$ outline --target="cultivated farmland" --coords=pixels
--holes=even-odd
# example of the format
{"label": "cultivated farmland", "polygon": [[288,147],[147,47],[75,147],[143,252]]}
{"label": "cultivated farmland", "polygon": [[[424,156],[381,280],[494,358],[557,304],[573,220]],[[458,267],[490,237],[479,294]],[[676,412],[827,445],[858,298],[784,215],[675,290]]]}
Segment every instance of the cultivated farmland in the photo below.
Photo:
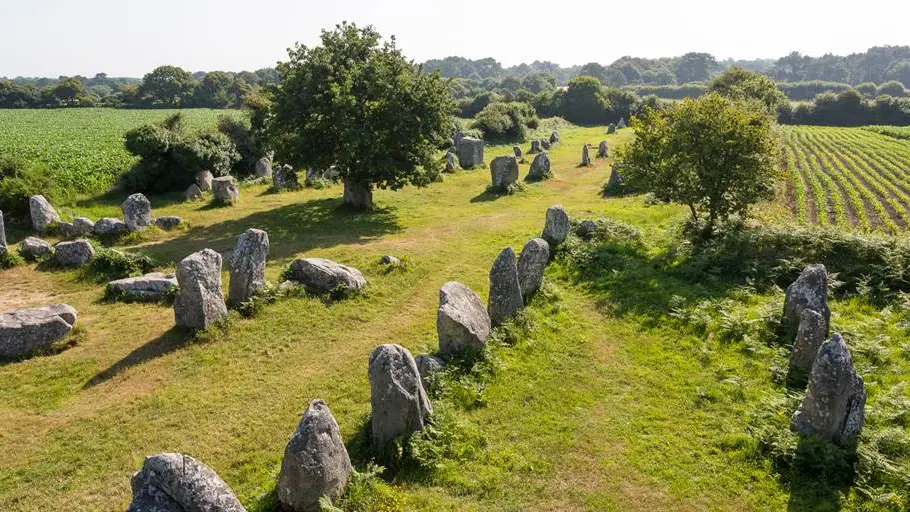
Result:
{"label": "cultivated farmland", "polygon": [[860,128],[800,127],[787,127],[782,130],[786,141],[785,156],[788,173],[787,200],[788,206],[800,223],[808,223],[866,230],[879,230],[890,232],[906,229],[910,221],[910,142]]}

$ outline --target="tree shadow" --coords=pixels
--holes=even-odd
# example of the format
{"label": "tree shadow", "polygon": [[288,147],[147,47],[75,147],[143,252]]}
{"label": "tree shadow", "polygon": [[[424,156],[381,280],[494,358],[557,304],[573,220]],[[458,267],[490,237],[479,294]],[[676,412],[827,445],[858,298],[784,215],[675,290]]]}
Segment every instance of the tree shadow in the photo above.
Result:
{"label": "tree shadow", "polygon": [[169,330],[134,350],[126,356],[94,376],[83,385],[83,390],[92,388],[109,380],[120,373],[130,368],[170,353],[184,346],[193,335],[193,331],[173,325]]}
{"label": "tree shadow", "polygon": [[340,199],[326,198],[292,204],[271,210],[254,213],[242,218],[228,220],[209,226],[193,227],[173,239],[143,248],[144,252],[157,261],[177,261],[194,252],[208,247],[222,253],[233,248],[239,235],[249,228],[263,229],[268,233],[270,241],[270,259],[281,260],[312,249],[331,247],[341,244],[362,244],[384,235],[401,231],[395,210],[391,208],[376,208],[368,212],[358,211],[343,207]]}
{"label": "tree shadow", "polygon": [[[123,202],[130,194],[123,191],[117,188],[114,188],[100,195],[78,200],[74,205],[77,209],[82,208],[113,207],[119,208]],[[171,192],[170,193],[154,195],[148,195],[148,199],[152,205],[153,211],[158,208],[165,208],[170,207],[184,203],[186,200],[182,192]]]}

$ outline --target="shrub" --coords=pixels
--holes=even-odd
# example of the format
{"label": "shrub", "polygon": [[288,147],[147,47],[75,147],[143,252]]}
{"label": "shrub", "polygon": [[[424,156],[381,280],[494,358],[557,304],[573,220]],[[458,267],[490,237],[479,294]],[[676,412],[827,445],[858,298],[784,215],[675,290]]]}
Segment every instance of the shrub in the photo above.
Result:
{"label": "shrub", "polygon": [[99,282],[110,281],[143,274],[151,271],[155,266],[153,261],[148,256],[131,254],[108,248],[96,248],[96,252],[86,269],[86,273],[90,278]]}
{"label": "shrub", "polygon": [[9,268],[20,265],[24,263],[24,258],[13,249],[8,249],[7,251],[0,253],[0,269]]}
{"label": "shrub", "polygon": [[865,82],[854,86],[854,90],[863,95],[871,97],[875,97],[877,94],[877,86],[873,83],[869,82]]}
{"label": "shrub", "polygon": [[902,83],[893,80],[879,85],[877,92],[878,96],[887,95],[897,97],[904,97],[908,95],[908,91]]}
{"label": "shrub", "polygon": [[38,194],[42,194],[52,202],[60,197],[60,192],[50,175],[49,170],[38,164],[33,164],[22,160],[0,155],[0,211],[10,218],[23,219],[29,219],[29,197]]}
{"label": "shrub", "polygon": [[234,145],[240,158],[234,166],[234,174],[242,179],[254,173],[256,161],[264,155],[264,149],[249,124],[228,116],[223,116],[219,119],[218,126],[218,131],[226,136]]}
{"label": "shrub", "polygon": [[539,120],[533,107],[525,103],[515,102],[507,103],[493,103],[484,108],[477,116],[471,127],[481,131],[485,140],[492,141],[527,141],[528,130],[537,128]]}

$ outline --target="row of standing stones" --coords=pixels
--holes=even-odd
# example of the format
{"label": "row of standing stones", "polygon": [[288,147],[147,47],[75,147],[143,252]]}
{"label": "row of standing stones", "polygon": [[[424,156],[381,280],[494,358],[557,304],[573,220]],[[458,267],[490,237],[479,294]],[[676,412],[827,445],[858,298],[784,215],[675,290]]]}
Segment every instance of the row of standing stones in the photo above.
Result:
{"label": "row of standing stones", "polygon": [[[512,248],[504,248],[491,267],[489,300],[486,308],[476,293],[460,282],[446,282],[440,290],[437,323],[440,356],[420,355],[415,358],[406,348],[391,343],[375,347],[369,356],[368,375],[371,391],[371,442],[379,447],[423,429],[433,409],[425,388],[427,377],[445,366],[444,357],[465,351],[482,349],[494,328],[517,314],[540,287],[551,250],[563,242],[568,235],[571,225],[565,210],[557,205],[548,210],[542,235],[527,242],[517,260]],[[296,512],[314,512],[320,510],[319,500],[323,497],[334,500],[341,496],[354,469],[334,417],[323,399],[314,399],[309,404],[285,449],[276,489],[281,507]],[[133,499],[128,512],[190,511],[240,511],[244,509],[229,486],[209,467],[186,454],[163,453],[146,458],[142,468],[132,478]],[[199,328],[209,325],[225,314],[226,308],[220,286],[220,256],[209,248],[184,258],[178,266],[179,293],[174,306],[177,324]],[[268,237],[264,231],[250,229],[239,238],[232,257],[230,296],[249,296],[264,285],[264,266],[268,251]],[[358,270],[327,260],[310,258],[294,260],[289,275],[307,288],[320,293],[361,290],[367,282]],[[394,262],[394,257],[384,257],[383,262]]]}
{"label": "row of standing stones", "polygon": [[[185,200],[195,200],[203,197],[206,192],[211,192],[214,200],[222,204],[232,204],[239,200],[240,194],[239,184],[235,178],[231,176],[214,177],[210,171],[205,170],[198,173],[195,178],[195,182],[188,187],[184,193]],[[276,191],[285,190],[298,190],[300,186],[298,174],[292,166],[286,164],[279,166],[273,164],[274,155],[270,152],[256,161],[254,176],[245,183],[254,184],[271,183],[271,189]],[[305,186],[311,186],[326,180],[335,180],[340,176],[333,167],[326,170],[307,169],[306,173]]]}

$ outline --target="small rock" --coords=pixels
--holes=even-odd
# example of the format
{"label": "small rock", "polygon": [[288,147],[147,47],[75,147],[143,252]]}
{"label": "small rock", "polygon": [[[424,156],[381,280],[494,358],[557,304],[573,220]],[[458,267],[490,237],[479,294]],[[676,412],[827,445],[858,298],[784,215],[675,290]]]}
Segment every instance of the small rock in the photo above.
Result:
{"label": "small rock", "polygon": [[151,215],[152,211],[150,201],[141,193],[131,194],[122,204],[121,209],[124,215],[125,224],[130,231],[137,231],[145,228],[151,225],[152,221]]}
{"label": "small rock", "polygon": [[190,456],[176,453],[163,453],[146,458],[141,470],[132,477],[131,484],[133,499],[126,512],[246,512],[233,491],[217,474],[213,469]]}
{"label": "small rock", "polygon": [[195,183],[200,190],[204,192],[212,190],[214,176],[209,170],[204,170],[196,174],[196,181]]}
{"label": "small rock", "polygon": [[283,291],[287,291],[294,290],[303,286],[298,282],[291,280],[286,280],[278,285],[279,290]]}
{"label": "small rock", "polygon": [[827,294],[828,278],[825,266],[820,264],[808,265],[795,281],[789,285],[786,291],[782,323],[787,338],[792,339],[800,323],[800,315],[804,309],[812,309],[823,316],[825,323],[824,327],[825,337],[828,335],[830,323],[830,310],[827,303]]}
{"label": "small rock", "polygon": [[598,151],[596,157],[599,158],[607,158],[608,156],[608,145],[606,141],[601,141],[598,147]]}
{"label": "small rock", "polygon": [[228,313],[221,288],[221,275],[222,259],[220,254],[210,249],[205,249],[187,257],[178,263],[176,272],[179,288],[174,304],[175,322],[177,326],[198,329],[205,328],[219,320]]}
{"label": "small rock", "polygon": [[268,234],[262,230],[250,228],[239,237],[231,257],[230,266],[229,300],[232,307],[236,308],[266,286],[265,275],[265,266],[270,246]]}
{"label": "small rock", "polygon": [[547,152],[541,152],[536,155],[532,161],[529,172],[528,177],[533,180],[540,180],[549,179],[552,175],[550,169],[550,160]]}
{"label": "small rock", "polygon": [[113,218],[101,218],[94,224],[94,233],[99,236],[117,236],[128,232],[128,228],[126,224],[119,219]]}
{"label": "small rock", "polygon": [[154,224],[162,230],[169,231],[177,227],[182,224],[182,218],[178,216],[165,216],[161,217],[154,218]]}
{"label": "small rock", "polygon": [[521,310],[524,304],[519,279],[515,252],[508,246],[500,254],[495,261],[489,274],[490,288],[488,310],[492,326],[497,326],[511,318]]}
{"label": "small rock", "polygon": [[371,389],[371,402],[372,416],[371,420],[372,438],[375,445],[383,446],[400,437],[407,436],[424,428],[426,420],[432,409],[423,386],[414,358],[408,350],[398,345],[385,344],[376,347],[370,355],[368,372]]}
{"label": "small rock", "polygon": [[862,378],[857,374],[845,342],[839,334],[835,333],[830,340],[822,344],[812,366],[806,396],[799,408],[790,420],[794,430],[804,435],[815,435],[824,440],[843,446],[851,444],[858,436],[863,426],[866,395]]}
{"label": "small rock", "polygon": [[339,430],[338,425],[330,410],[322,399],[316,399],[309,404],[295,432],[286,446],[277,485],[278,500],[287,510],[295,512],[317,512],[321,510],[319,503],[320,497],[325,496],[331,501],[337,500],[343,493],[353,467]]}
{"label": "small rock", "polygon": [[437,331],[439,342],[439,350],[441,354],[450,354],[460,352],[466,349],[478,350],[483,348],[491,330],[490,317],[479,296],[464,284],[457,282],[448,282],[443,285],[439,294],[439,307],[437,313]]}
{"label": "small rock", "polygon": [[471,169],[483,165],[484,161],[484,141],[479,139],[468,137],[464,137],[456,147],[460,167],[464,169]]}
{"label": "small rock", "polygon": [[541,238],[534,238],[526,243],[518,259],[517,268],[520,288],[524,301],[527,302],[533,294],[537,292],[541,286],[545,269],[548,262],[550,253],[549,248],[549,244]]}
{"label": "small rock", "polygon": [[529,153],[537,153],[541,151],[540,142],[539,140],[532,140],[531,143],[531,147],[529,151]]}
{"label": "small rock", "polygon": [[296,259],[290,266],[290,279],[300,282],[308,289],[317,293],[336,293],[347,294],[361,290],[366,286],[367,282],[363,275],[359,270],[323,258]]}
{"label": "small rock", "polygon": [[[298,175],[292,166],[285,164],[279,168],[273,177],[273,188],[277,190],[296,190],[300,188]],[[306,181],[308,185],[312,184],[311,178],[308,171]],[[324,173],[321,179],[328,179]]]}
{"label": "small rock", "polygon": [[560,141],[560,137],[557,131],[553,131],[549,139],[549,142],[553,144],[561,142]]}
{"label": "small rock", "polygon": [[589,220],[585,220],[580,223],[576,229],[576,234],[581,238],[585,240],[590,240],[596,233],[598,228],[597,224],[593,221]]}
{"label": "small rock", "polygon": [[551,248],[555,248],[563,242],[569,234],[570,228],[570,222],[567,214],[561,205],[555,205],[547,210],[546,217],[545,226],[541,237],[549,243]]}
{"label": "small rock", "polygon": [[610,134],[615,134],[617,128],[615,124],[612,123],[608,125],[608,129],[607,133]]}
{"label": "small rock", "polygon": [[426,391],[429,380],[429,378],[432,374],[436,373],[444,369],[445,365],[444,361],[439,357],[428,355],[419,355],[414,358],[420,375],[422,385]]}
{"label": "small rock", "polygon": [[543,150],[550,150],[552,146],[551,141],[545,139],[541,141],[541,146]]}
{"label": "small rock", "polygon": [[34,237],[28,237],[21,243],[21,252],[22,256],[28,259],[42,259],[50,257],[53,253],[53,248],[49,243],[41,239]]}
{"label": "small rock", "polygon": [[34,228],[37,232],[41,233],[45,232],[52,223],[60,222],[60,218],[57,212],[43,195],[30,196],[29,203],[31,220]]}
{"label": "small rock", "polygon": [[62,221],[57,224],[57,230],[59,235],[63,238],[72,238],[74,235],[74,227],[72,223]]}
{"label": "small rock", "polygon": [[25,309],[0,314],[0,359],[18,359],[31,356],[38,352],[46,349],[54,343],[69,334],[75,324],[77,316],[75,309],[65,304],[56,304],[42,307]]}
{"label": "small rock", "polygon": [[107,286],[109,292],[130,300],[149,301],[155,301],[164,298],[172,289],[176,289],[178,285],[176,277],[172,274],[156,273],[147,273],[140,277],[134,277],[121,279],[109,282]]}
{"label": "small rock", "polygon": [[497,190],[504,190],[510,185],[514,183],[518,180],[519,170],[517,158],[508,156],[501,156],[493,159],[490,165],[492,187]]}
{"label": "small rock", "polygon": [[72,241],[58,243],[55,247],[55,255],[57,263],[63,266],[76,267],[88,264],[93,257],[95,252],[93,247],[89,241],[85,239],[80,239]]}
{"label": "small rock", "polygon": [[516,158],[521,159],[523,155],[522,154],[522,150],[519,146],[515,145],[517,146],[513,146],[513,153]]}
{"label": "small rock", "polygon": [[385,255],[380,259],[380,263],[384,265],[396,265],[400,264],[400,260],[396,257],[391,255]]}
{"label": "small rock", "polygon": [[92,234],[94,231],[95,223],[89,219],[85,217],[77,217],[72,221],[72,226],[73,236],[84,236]]}
{"label": "small rock", "polygon": [[191,184],[184,193],[185,200],[193,200],[201,198],[203,196],[203,192],[197,184]]}
{"label": "small rock", "polygon": [[236,182],[232,176],[223,176],[212,180],[212,189],[214,200],[226,204],[232,204],[239,199],[239,188]]}

